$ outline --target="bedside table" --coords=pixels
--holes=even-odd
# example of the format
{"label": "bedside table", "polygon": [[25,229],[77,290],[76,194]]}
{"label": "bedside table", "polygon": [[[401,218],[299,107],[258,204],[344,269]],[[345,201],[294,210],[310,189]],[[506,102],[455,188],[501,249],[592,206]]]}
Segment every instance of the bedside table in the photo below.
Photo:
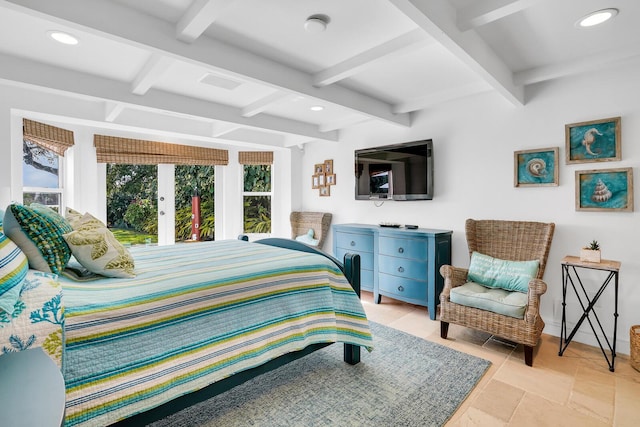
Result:
{"label": "bedside table", "polygon": [[0,410],[2,425],[15,427],[50,426],[60,427],[64,421],[65,405],[65,385],[63,377],[57,365],[39,348],[35,348],[18,352],[3,354],[0,358]]}

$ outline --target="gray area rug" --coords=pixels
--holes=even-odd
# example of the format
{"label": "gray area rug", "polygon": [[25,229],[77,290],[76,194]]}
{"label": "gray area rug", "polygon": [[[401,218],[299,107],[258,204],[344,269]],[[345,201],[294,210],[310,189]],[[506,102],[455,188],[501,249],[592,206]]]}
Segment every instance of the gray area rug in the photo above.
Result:
{"label": "gray area rug", "polygon": [[342,361],[343,344],[332,345],[249,381],[231,390],[188,408],[152,424],[152,427],[239,426],[441,426],[447,421],[476,385],[490,365],[489,361],[454,350],[372,322],[371,326],[374,337],[374,349],[370,354],[363,349],[361,362],[353,367]]}

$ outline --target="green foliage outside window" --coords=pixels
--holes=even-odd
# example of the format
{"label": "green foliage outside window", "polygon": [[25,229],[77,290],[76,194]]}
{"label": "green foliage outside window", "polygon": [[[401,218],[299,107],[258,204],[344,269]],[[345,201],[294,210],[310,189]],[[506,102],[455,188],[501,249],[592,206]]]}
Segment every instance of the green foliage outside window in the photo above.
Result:
{"label": "green foliage outside window", "polygon": [[[244,232],[249,233],[271,233],[271,196],[267,195],[244,195]],[[251,193],[263,193],[271,191],[271,165],[244,165],[244,191]]]}

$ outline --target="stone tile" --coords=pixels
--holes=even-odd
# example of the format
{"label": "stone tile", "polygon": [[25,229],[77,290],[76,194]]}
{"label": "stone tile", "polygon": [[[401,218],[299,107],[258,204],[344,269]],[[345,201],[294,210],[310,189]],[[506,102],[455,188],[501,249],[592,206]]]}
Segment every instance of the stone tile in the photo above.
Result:
{"label": "stone tile", "polygon": [[[637,426],[640,418],[640,410],[639,406],[640,398],[640,383],[628,379],[624,377],[617,377],[615,388],[615,404],[613,425],[621,427],[626,426]],[[640,372],[635,372],[640,376]]]}
{"label": "stone tile", "polygon": [[565,406],[530,393],[526,393],[516,410],[509,425],[521,427],[549,427],[566,426],[597,427],[610,425],[597,419],[581,413]]}
{"label": "stone tile", "polygon": [[580,367],[575,376],[573,389],[570,398],[568,406],[590,416],[597,418],[604,422],[611,423],[613,419],[615,398],[615,377],[608,372],[604,373],[595,370],[588,367]]}
{"label": "stone tile", "polygon": [[495,375],[494,379],[499,380],[530,393],[542,396],[549,400],[562,405],[567,404],[572,388],[574,379],[572,375],[561,374],[555,371],[535,366],[535,358],[533,367],[526,366],[524,361],[516,361],[508,359],[501,367]]}
{"label": "stone tile", "polygon": [[471,405],[471,407],[479,410],[497,419],[505,422],[509,421],[525,393],[523,390],[497,380],[491,380],[484,389],[480,392],[478,396]]}
{"label": "stone tile", "polygon": [[444,425],[447,427],[460,427],[483,426],[499,427],[508,425],[507,423],[480,410],[472,407],[460,415],[459,417],[453,418],[449,422]]}

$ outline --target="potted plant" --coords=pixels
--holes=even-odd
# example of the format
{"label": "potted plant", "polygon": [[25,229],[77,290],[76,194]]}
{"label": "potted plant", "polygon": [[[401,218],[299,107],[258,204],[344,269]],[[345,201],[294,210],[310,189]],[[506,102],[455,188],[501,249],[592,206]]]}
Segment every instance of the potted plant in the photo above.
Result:
{"label": "potted plant", "polygon": [[598,263],[601,261],[601,255],[599,243],[594,239],[589,245],[581,249],[580,256],[580,260],[583,261]]}

